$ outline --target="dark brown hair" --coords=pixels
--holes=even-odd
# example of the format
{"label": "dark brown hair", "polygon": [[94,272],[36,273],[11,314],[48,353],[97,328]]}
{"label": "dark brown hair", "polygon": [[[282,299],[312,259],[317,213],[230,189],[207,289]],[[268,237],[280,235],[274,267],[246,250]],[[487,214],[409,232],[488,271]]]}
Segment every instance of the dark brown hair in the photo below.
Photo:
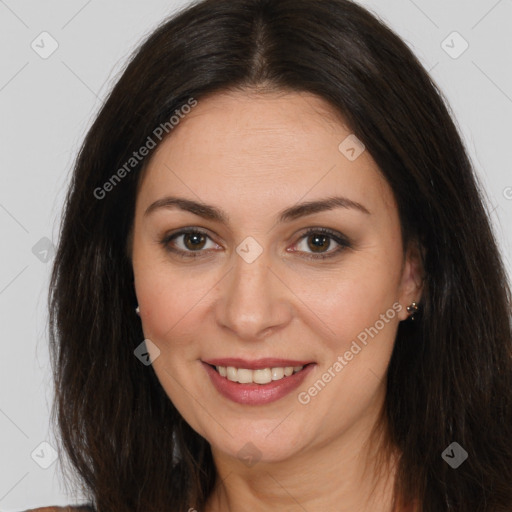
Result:
{"label": "dark brown hair", "polygon": [[[215,483],[216,475],[209,444],[188,426],[164,392],[151,366],[145,367],[132,353],[144,338],[139,319],[134,313],[136,302],[130,258],[125,248],[132,226],[138,179],[150,156],[138,163],[99,200],[96,193],[173,113],[192,98],[198,100],[218,91],[249,89],[311,92],[328,101],[345,119],[373,157],[393,191],[399,209],[404,241],[418,240],[423,247],[425,276],[421,316],[415,323],[401,322],[388,371],[385,410],[390,440],[401,452],[395,490],[396,506],[417,498],[423,512],[512,511],[512,350],[510,290],[477,181],[462,142],[438,89],[404,42],[365,9],[347,0],[207,0],[194,4],[158,27],[133,55],[89,131],[77,159],[66,203],[50,289],[51,352],[56,392],[54,414],[68,459],[98,512],[183,512],[192,507],[201,511]],[[468,452],[468,459],[455,470],[440,455],[454,441]]]}

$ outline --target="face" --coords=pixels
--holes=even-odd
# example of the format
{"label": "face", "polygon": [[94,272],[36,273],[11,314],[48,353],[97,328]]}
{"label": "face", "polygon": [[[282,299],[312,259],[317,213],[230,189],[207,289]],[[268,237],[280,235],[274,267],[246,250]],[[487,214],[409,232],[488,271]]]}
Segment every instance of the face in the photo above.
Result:
{"label": "face", "polygon": [[246,92],[216,94],[200,101],[155,151],[139,186],[133,230],[132,258],[136,291],[144,334],[154,345],[152,366],[167,395],[191,427],[209,441],[215,454],[239,458],[252,449],[262,461],[277,462],[336,443],[350,432],[374,421],[385,396],[384,380],[399,322],[407,318],[406,306],[419,299],[418,268],[412,253],[404,251],[397,208],[392,193],[372,158],[352,137],[350,130],[322,99],[306,93],[257,94]]}

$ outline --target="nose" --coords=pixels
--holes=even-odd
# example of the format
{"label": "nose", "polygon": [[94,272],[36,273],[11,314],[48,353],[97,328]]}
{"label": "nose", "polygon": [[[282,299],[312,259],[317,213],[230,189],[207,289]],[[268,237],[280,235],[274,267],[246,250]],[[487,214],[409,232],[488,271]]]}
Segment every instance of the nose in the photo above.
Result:
{"label": "nose", "polygon": [[225,329],[229,329],[239,340],[256,341],[261,340],[272,334],[284,329],[291,321],[293,315],[290,297],[292,293],[278,276],[278,272],[273,269],[265,251],[254,261],[249,263],[237,254],[233,255],[234,263],[228,275],[219,284],[221,291],[216,310],[217,322]]}

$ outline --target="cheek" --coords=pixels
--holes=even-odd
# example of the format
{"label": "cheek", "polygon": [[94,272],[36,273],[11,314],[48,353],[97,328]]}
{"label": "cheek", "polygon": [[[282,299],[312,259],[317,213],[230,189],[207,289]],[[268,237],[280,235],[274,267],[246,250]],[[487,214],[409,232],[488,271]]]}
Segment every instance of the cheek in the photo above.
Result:
{"label": "cheek", "polygon": [[[315,313],[317,326],[324,340],[330,340],[331,349],[342,350],[362,333],[364,339],[364,333],[378,322],[379,331],[387,332],[392,338],[393,326],[398,323],[397,309],[401,308],[397,302],[399,288],[401,263],[398,252],[375,251],[353,257],[335,271],[319,276],[312,282],[298,276],[294,283],[294,290],[308,308]],[[380,321],[384,314],[384,327]]]}
{"label": "cheek", "polygon": [[176,329],[180,322],[199,300],[201,291],[196,282],[191,270],[173,268],[166,260],[160,249],[141,242],[136,239],[132,257],[135,288],[145,337],[150,339],[163,340]]}
{"label": "cheek", "polygon": [[179,343],[181,336],[176,338],[176,334],[201,308],[201,299],[205,294],[208,288],[205,284],[204,280],[200,281],[181,271],[170,273],[171,269],[167,271],[154,268],[148,268],[136,276],[136,287],[144,329],[145,335],[162,341],[173,336]]}
{"label": "cheek", "polygon": [[392,352],[399,320],[398,315],[401,306],[396,300],[396,275],[391,272],[382,272],[381,266],[375,265],[372,270],[363,265],[357,271],[354,267],[344,278],[340,277],[334,284],[324,288],[325,294],[318,293],[311,308],[319,313],[318,327],[326,323],[329,328],[329,334],[319,338],[319,347],[323,345],[319,352],[322,356],[321,364],[311,383],[311,387],[301,389],[300,400],[311,401],[315,410],[315,414],[324,418],[327,430],[337,431],[341,425],[349,424],[365,411],[375,399],[376,393],[381,392],[384,378]]}

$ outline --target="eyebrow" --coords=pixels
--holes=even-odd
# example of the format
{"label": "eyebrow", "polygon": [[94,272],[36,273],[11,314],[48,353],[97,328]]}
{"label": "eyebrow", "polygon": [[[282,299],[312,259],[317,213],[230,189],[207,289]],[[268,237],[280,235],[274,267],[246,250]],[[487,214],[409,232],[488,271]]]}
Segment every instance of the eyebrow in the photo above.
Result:
{"label": "eyebrow", "polygon": [[[344,197],[338,196],[318,200],[306,202],[295,205],[284,210],[279,215],[278,222],[282,223],[291,221],[301,217],[324,211],[332,210],[336,208],[354,209],[371,216],[370,211],[361,204]],[[177,208],[189,212],[206,219],[219,222],[225,224],[229,224],[229,216],[222,210],[214,206],[184,198],[169,196],[160,199],[152,203],[145,211],[144,216],[149,215],[157,210]]]}

